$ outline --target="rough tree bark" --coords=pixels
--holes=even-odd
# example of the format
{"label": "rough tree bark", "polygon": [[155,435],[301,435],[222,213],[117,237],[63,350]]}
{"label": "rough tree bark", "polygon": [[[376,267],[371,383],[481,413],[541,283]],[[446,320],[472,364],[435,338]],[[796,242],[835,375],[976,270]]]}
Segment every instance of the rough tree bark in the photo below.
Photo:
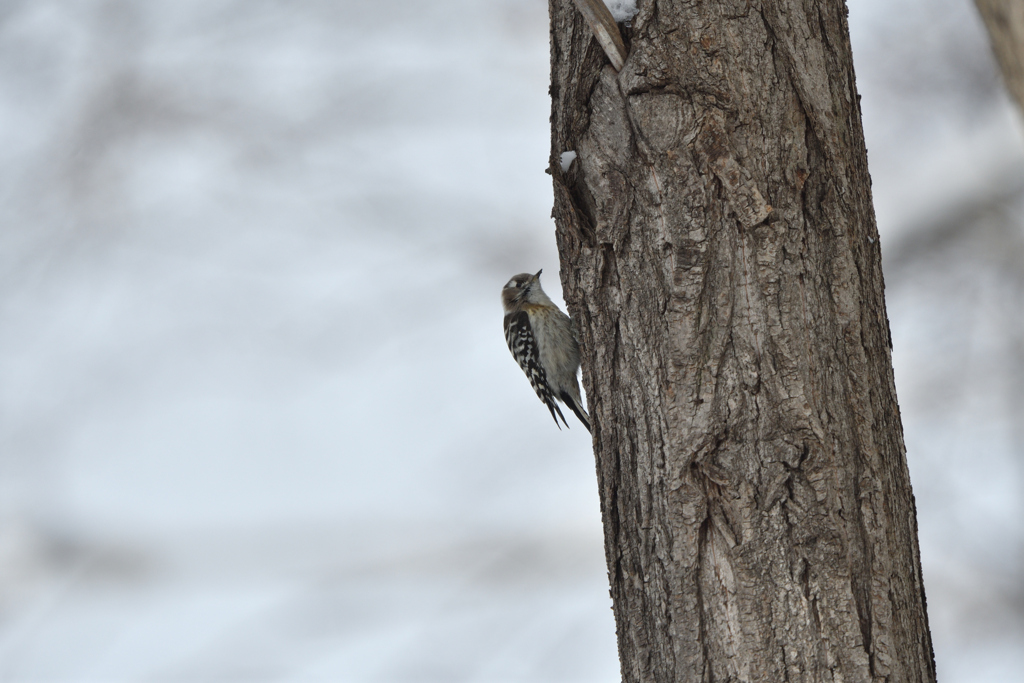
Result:
{"label": "rough tree bark", "polygon": [[[610,579],[624,681],[934,681],[935,675],[918,551],[916,521],[893,379],[881,264],[843,0],[726,0],[696,3],[679,0],[644,0],[626,35],[628,58],[619,74],[612,68],[571,0],[550,0],[553,113],[551,163],[563,289],[581,336],[583,377],[590,403]],[[579,155],[564,174],[558,161],[570,149]]]}
{"label": "rough tree bark", "polygon": [[1024,4],[1019,0],[974,0],[989,33],[992,46],[1006,85],[1020,109],[1024,112]]}

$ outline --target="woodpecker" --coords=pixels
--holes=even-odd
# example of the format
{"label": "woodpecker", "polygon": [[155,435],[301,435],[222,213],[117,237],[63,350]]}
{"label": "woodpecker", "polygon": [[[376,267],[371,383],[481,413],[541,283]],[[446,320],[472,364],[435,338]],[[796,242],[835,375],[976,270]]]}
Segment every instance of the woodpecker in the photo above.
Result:
{"label": "woodpecker", "polygon": [[539,280],[542,270],[533,275],[525,273],[514,276],[503,288],[502,295],[505,337],[512,355],[523,370],[540,399],[546,405],[559,428],[559,419],[569,427],[555,400],[559,400],[574,412],[587,429],[591,430],[589,417],[582,404],[576,373],[580,365],[579,349],[571,319],[554,304],[542,289]]}

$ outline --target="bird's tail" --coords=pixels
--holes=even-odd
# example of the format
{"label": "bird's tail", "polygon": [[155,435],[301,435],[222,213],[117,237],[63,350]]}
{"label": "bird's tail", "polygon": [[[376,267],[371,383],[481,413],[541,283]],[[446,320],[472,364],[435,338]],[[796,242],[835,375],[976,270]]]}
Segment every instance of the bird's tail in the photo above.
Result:
{"label": "bird's tail", "polygon": [[561,425],[559,423],[559,417],[561,421],[568,429],[568,425],[559,407],[551,394],[547,394],[547,397],[543,399],[545,404],[548,408],[558,428],[561,429]]}
{"label": "bird's tail", "polygon": [[562,392],[560,397],[563,403],[573,411],[589,432],[592,432],[589,416],[585,409],[580,405],[580,401],[575,397],[571,396],[568,392]]}

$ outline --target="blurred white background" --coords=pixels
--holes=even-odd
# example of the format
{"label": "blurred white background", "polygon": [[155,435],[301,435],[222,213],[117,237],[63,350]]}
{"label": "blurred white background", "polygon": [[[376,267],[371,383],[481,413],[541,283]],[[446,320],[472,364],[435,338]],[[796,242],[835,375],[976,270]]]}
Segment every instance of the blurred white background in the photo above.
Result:
{"label": "blurred white background", "polygon": [[[583,428],[557,431],[507,352],[501,331],[500,287],[513,273],[544,268],[546,289],[560,302],[548,161],[547,24],[545,0],[384,0],[373,2],[9,0],[0,4],[0,643],[0,681],[617,681],[618,671],[590,442]],[[885,260],[897,379],[918,509],[930,613],[940,677],[945,683],[1024,680],[1024,141],[970,0],[850,0],[850,20]]]}

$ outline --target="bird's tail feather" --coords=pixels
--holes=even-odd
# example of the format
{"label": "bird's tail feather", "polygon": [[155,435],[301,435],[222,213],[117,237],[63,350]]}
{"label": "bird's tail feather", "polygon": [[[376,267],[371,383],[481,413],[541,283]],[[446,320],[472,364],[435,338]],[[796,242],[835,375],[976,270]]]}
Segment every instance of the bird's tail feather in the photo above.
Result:
{"label": "bird's tail feather", "polygon": [[561,400],[573,411],[589,432],[592,432],[589,416],[585,409],[580,405],[574,397],[565,392],[561,393]]}
{"label": "bird's tail feather", "polygon": [[558,428],[561,429],[559,422],[560,417],[562,422],[568,429],[568,425],[563,414],[555,401],[553,397],[549,397],[545,402]]}

